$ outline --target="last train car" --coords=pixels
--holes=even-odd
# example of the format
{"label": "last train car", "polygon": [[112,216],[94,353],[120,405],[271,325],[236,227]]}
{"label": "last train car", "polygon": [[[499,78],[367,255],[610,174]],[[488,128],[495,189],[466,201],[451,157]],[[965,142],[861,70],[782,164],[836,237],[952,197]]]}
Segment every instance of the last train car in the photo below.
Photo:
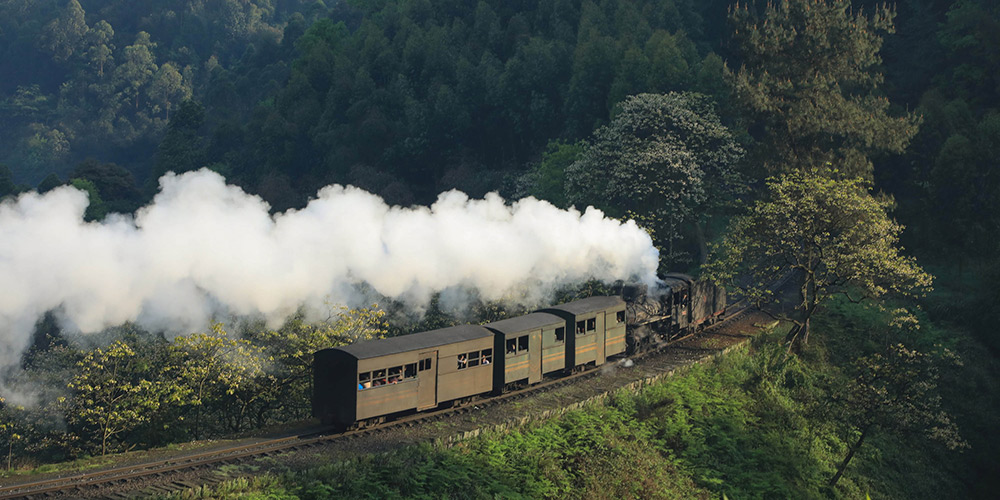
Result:
{"label": "last train car", "polygon": [[409,411],[429,409],[443,403],[491,391],[493,386],[494,332],[479,325],[461,325],[442,329],[385,339],[360,342],[346,346],[321,350],[314,354],[313,416],[325,423],[348,429],[357,423],[380,422],[386,416]]}

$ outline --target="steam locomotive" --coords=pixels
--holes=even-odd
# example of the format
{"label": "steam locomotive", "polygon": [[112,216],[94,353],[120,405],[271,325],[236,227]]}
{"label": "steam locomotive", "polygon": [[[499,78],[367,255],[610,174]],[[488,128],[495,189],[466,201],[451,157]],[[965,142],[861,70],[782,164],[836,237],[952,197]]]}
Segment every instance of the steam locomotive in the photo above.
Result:
{"label": "steam locomotive", "polygon": [[726,308],[726,289],[682,274],[670,273],[654,291],[641,283],[619,284],[614,296],[594,296],[538,310],[529,314],[482,325],[464,325],[320,350],[314,354],[312,414],[323,422],[345,430],[377,424],[397,415],[454,404],[482,394],[498,394],[513,388],[537,383],[546,378],[601,365],[618,356],[629,355],[664,344],[721,318]]}

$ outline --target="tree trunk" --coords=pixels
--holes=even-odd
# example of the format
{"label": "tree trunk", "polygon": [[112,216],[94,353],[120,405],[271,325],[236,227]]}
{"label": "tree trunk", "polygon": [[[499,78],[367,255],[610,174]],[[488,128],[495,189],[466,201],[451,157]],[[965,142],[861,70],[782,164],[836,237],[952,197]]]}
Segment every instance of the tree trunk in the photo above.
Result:
{"label": "tree trunk", "polygon": [[861,447],[868,433],[870,426],[865,428],[855,445],[850,448],[848,454],[838,468],[835,474],[831,479],[829,483],[829,487],[833,488],[842,476],[857,450]]}
{"label": "tree trunk", "polygon": [[695,232],[700,254],[699,262],[702,266],[708,261],[708,247],[702,221],[696,220],[694,224],[695,228]]}

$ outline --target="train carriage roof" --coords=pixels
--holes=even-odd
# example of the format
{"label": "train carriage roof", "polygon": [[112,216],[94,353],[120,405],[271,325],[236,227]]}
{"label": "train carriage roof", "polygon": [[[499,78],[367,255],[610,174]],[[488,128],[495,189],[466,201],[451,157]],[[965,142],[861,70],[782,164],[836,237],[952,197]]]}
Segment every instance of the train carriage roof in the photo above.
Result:
{"label": "train carriage roof", "polygon": [[449,344],[489,337],[494,335],[491,331],[482,326],[476,325],[459,325],[452,327],[377,340],[365,341],[336,348],[349,354],[358,359],[366,359],[413,351],[418,351]]}
{"label": "train carriage roof", "polygon": [[548,326],[560,326],[564,324],[565,320],[552,314],[541,312],[534,312],[527,315],[502,320],[484,325],[486,327],[501,333],[507,334],[539,329]]}
{"label": "train carriage roof", "polygon": [[575,315],[579,315],[604,310],[624,304],[623,298],[616,296],[595,296],[543,309],[540,311],[563,311]]}

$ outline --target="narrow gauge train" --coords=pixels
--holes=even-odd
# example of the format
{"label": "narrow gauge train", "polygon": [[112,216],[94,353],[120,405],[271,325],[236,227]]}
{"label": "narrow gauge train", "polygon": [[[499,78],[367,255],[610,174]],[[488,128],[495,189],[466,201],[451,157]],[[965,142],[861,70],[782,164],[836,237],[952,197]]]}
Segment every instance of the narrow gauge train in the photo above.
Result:
{"label": "narrow gauge train", "polygon": [[603,364],[612,358],[641,351],[685,335],[720,318],[726,307],[726,289],[679,274],[668,274],[659,288],[651,293],[644,284],[624,284],[618,287],[619,295],[591,297],[539,310],[526,315],[482,325],[464,325],[322,350],[314,354],[313,415],[324,423],[347,429],[381,423],[388,417],[457,403],[479,395],[500,393],[511,388],[538,383],[545,377],[556,376]]}

